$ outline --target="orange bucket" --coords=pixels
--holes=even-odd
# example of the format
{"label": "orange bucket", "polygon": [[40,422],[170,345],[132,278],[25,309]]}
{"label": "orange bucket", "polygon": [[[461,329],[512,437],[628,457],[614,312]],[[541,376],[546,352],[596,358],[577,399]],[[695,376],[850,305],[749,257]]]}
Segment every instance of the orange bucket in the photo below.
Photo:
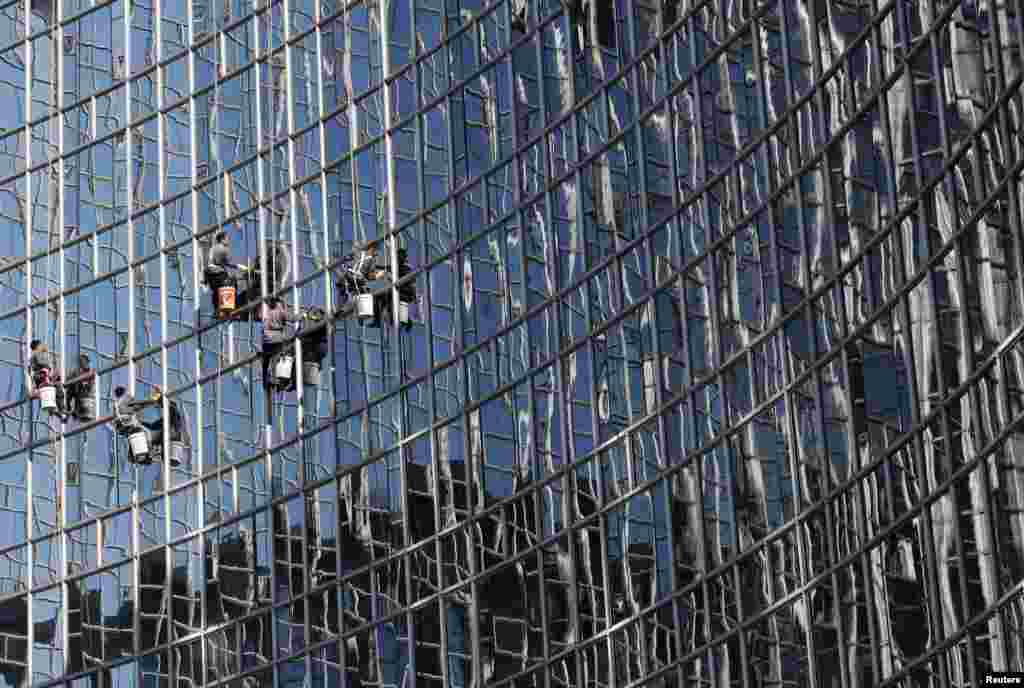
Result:
{"label": "orange bucket", "polygon": [[218,314],[223,315],[232,313],[236,308],[236,295],[237,291],[235,286],[222,286],[217,289]]}

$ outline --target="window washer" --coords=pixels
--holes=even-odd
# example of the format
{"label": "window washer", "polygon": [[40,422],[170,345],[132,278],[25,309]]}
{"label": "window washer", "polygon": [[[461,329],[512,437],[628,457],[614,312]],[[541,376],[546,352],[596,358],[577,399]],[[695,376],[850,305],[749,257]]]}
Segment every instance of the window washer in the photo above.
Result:
{"label": "window washer", "polygon": [[[368,282],[385,277],[387,273],[377,265],[377,241],[368,241],[358,249],[343,270],[343,281],[346,293],[346,300],[356,299],[356,313],[362,315],[370,315],[367,313],[360,313],[358,298],[367,296]],[[372,326],[380,326],[380,316],[384,303],[383,298],[379,296],[374,296],[372,313],[373,319]]]}
{"label": "window washer", "polygon": [[281,299],[271,296],[264,305],[262,317],[263,331],[262,353],[263,375],[264,385],[281,388],[289,386],[293,377],[292,368],[295,359],[285,347],[289,337],[287,324],[302,321],[303,315],[292,312]]}
{"label": "window washer", "polygon": [[143,408],[154,403],[152,399],[138,401],[122,386],[117,386],[114,391],[115,403],[114,424],[115,432],[129,439],[129,460],[134,463],[147,464],[151,462],[151,458],[148,433],[146,428],[140,421],[137,415]]}
{"label": "window washer", "polygon": [[94,395],[96,376],[95,370],[91,368],[91,362],[87,354],[79,354],[79,367],[70,374],[68,382],[65,386],[67,396],[68,410],[78,421],[85,422],[95,420],[96,416],[95,395]]}
{"label": "window washer", "polygon": [[[187,419],[175,399],[168,398],[168,425],[170,433],[169,437],[171,453],[169,462],[172,467],[180,466],[187,449],[191,447],[191,440],[189,432]],[[161,417],[149,422],[142,421],[142,425],[150,431],[148,439],[153,454],[160,454],[163,450],[163,418],[161,413]],[[160,404],[163,397],[161,386],[156,386],[151,397],[153,404]]]}
{"label": "window washer", "polygon": [[353,273],[357,275],[364,283],[382,277],[384,272],[376,263],[377,258],[378,242],[375,240],[367,242],[361,247],[356,256],[352,269]]}
{"label": "window washer", "polygon": [[40,398],[42,408],[60,416],[63,421],[68,417],[65,408],[63,388],[61,383],[59,362],[55,354],[49,351],[45,343],[37,339],[30,342],[30,373],[34,395]]}
{"label": "window washer", "polygon": [[226,231],[218,231],[215,237],[214,245],[210,249],[208,263],[205,269],[205,279],[213,291],[213,299],[215,312],[218,318],[230,317],[236,308],[238,272],[248,270],[247,266],[230,263],[230,239]]}
{"label": "window washer", "polygon": [[303,381],[306,386],[319,386],[322,363],[328,353],[328,328],[324,310],[314,306],[306,312],[306,320],[300,332],[300,338],[302,342],[303,364]]}
{"label": "window washer", "polygon": [[[400,312],[400,322],[404,330],[409,330],[412,326],[412,321],[409,312],[409,304],[415,303],[417,296],[415,281],[411,280],[401,284],[397,288],[399,302],[404,305]],[[397,278],[400,281],[411,273],[412,269],[408,261],[408,255],[407,250],[403,248],[399,248],[397,252],[398,265]]]}

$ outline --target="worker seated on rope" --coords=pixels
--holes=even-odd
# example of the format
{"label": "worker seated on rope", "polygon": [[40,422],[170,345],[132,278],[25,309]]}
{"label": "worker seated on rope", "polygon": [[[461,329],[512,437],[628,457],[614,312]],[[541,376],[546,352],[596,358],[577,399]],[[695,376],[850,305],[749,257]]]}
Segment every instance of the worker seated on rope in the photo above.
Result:
{"label": "worker seated on rope", "polygon": [[[168,396],[168,422],[170,449],[170,457],[169,462],[172,467],[179,466],[191,445],[187,419],[176,401]],[[164,430],[163,415],[155,420],[147,422],[143,420],[142,424],[149,432],[148,440],[152,457],[161,455],[163,450]],[[154,404],[161,404],[163,395],[161,387],[156,386],[150,398]]]}
{"label": "worker seated on rope", "polygon": [[230,239],[226,231],[219,231],[215,236],[214,243],[210,250],[207,265],[204,272],[204,276],[213,293],[214,308],[218,317],[228,317],[234,312],[236,305],[238,275],[240,271],[248,270],[247,266],[230,263]]}
{"label": "worker seated on rope", "polygon": [[328,333],[327,320],[323,309],[316,307],[311,307],[305,314],[305,320],[299,334],[302,344],[303,370],[303,380],[305,386],[319,386],[322,363],[328,352]]}
{"label": "worker seated on rope", "polygon": [[117,386],[114,391],[115,402],[114,419],[114,429],[120,435],[129,439],[129,459],[134,463],[147,464],[151,462],[151,450],[148,431],[139,419],[137,414],[144,408],[155,403],[152,399],[137,401],[127,390],[124,386]]}
{"label": "worker seated on rope", "polygon": [[45,343],[37,339],[30,342],[30,373],[33,396],[40,396],[40,391],[46,388],[54,387],[56,407],[49,410],[65,420],[67,416],[63,385],[61,384],[60,365],[56,355],[49,351]]}
{"label": "worker seated on rope", "polygon": [[[355,301],[358,296],[368,293],[370,282],[385,277],[387,273],[377,265],[378,241],[368,241],[361,245],[350,258],[344,261],[341,273],[342,283],[345,293],[344,298],[346,302]],[[384,304],[383,299],[379,294],[373,297],[373,326],[380,326],[380,315]]]}
{"label": "worker seated on rope", "polygon": [[368,282],[383,276],[384,271],[377,265],[378,243],[375,239],[364,243],[355,254],[354,261],[351,269],[356,278],[362,282],[363,286]]}
{"label": "worker seated on rope", "polygon": [[281,299],[271,295],[263,305],[262,320],[263,329],[262,352],[263,376],[264,384],[270,387],[284,388],[289,386],[293,377],[294,355],[289,341],[288,324],[301,321],[303,316],[290,310]]}
{"label": "worker seated on rope", "polygon": [[[414,280],[399,284],[397,288],[399,302],[406,305],[399,319],[404,331],[412,328],[412,322],[409,316],[408,305],[416,301],[416,290]],[[397,252],[398,264],[397,277],[399,281],[411,273],[411,268],[408,261],[407,249],[401,248]],[[393,317],[392,312],[392,294],[389,290],[379,297],[381,302],[380,312],[387,314],[387,321],[391,321]]]}
{"label": "worker seated on rope", "polygon": [[79,354],[79,367],[69,374],[69,378],[65,386],[68,408],[71,415],[81,422],[95,421],[96,415],[95,397],[94,395],[96,376],[95,370],[91,366],[89,356],[85,354]]}

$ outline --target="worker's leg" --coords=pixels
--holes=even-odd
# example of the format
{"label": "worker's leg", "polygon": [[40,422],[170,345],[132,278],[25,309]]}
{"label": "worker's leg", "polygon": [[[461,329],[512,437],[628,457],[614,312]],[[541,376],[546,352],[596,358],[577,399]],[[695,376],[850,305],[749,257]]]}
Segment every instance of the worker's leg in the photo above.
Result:
{"label": "worker's leg", "polygon": [[381,327],[382,318],[388,310],[387,301],[388,296],[384,294],[378,294],[374,296],[374,318],[372,322],[372,327]]}
{"label": "worker's leg", "polygon": [[91,395],[76,393],[72,395],[72,402],[71,406],[72,412],[80,422],[86,422],[96,420],[96,414],[94,398]]}
{"label": "worker's leg", "polygon": [[57,397],[58,411],[65,421],[69,415],[70,399],[68,397],[68,390],[63,384],[58,381],[57,386]]}
{"label": "worker's leg", "polygon": [[152,424],[147,428],[150,456],[154,458],[161,457],[163,450],[163,431],[162,422]]}
{"label": "worker's leg", "polygon": [[398,290],[398,296],[401,303],[405,304],[408,315],[406,322],[402,324],[403,329],[407,331],[412,328],[412,305],[416,300],[416,296],[415,289],[411,285],[407,283]]}
{"label": "worker's leg", "polygon": [[264,387],[271,387],[269,373],[272,355],[272,347],[266,344],[265,343],[261,354],[262,370],[262,378]]}
{"label": "worker's leg", "polygon": [[282,351],[280,355],[291,355],[293,359],[291,370],[291,375],[287,381],[281,383],[283,391],[294,391],[297,378],[297,374],[296,369],[298,365],[298,361],[295,355],[294,343],[290,342],[286,350]]}
{"label": "worker's leg", "polygon": [[274,382],[271,374],[272,366],[276,359],[282,348],[282,343],[269,341],[264,341],[262,357],[263,373],[263,380],[264,386],[270,388],[274,387]]}

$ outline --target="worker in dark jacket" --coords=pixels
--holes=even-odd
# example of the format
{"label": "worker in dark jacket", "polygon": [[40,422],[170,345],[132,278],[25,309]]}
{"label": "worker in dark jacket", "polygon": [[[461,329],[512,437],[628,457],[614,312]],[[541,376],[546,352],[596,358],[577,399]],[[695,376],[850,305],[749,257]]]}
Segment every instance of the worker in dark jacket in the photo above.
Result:
{"label": "worker in dark jacket", "polygon": [[68,409],[79,421],[85,422],[95,420],[96,416],[95,401],[95,387],[96,375],[95,371],[91,366],[89,356],[85,354],[79,354],[79,367],[70,373],[68,381],[65,387],[67,395]]}
{"label": "worker in dark jacket", "polygon": [[[404,302],[410,303],[415,301],[417,296],[416,291],[415,282],[411,280],[398,286],[398,291],[400,299]],[[408,254],[406,249],[401,248],[397,250],[398,264],[398,279],[400,280],[409,275],[412,271],[408,261]]]}
{"label": "worker in dark jacket", "polygon": [[30,365],[33,372],[47,371],[51,379],[59,374],[59,366],[56,355],[50,352],[46,344],[40,340],[36,339],[30,343]]}
{"label": "worker in dark jacket", "polygon": [[327,321],[323,309],[314,306],[305,313],[305,320],[299,334],[302,345],[302,351],[304,370],[304,379],[303,384],[309,386],[318,386],[323,362],[327,355],[329,338]]}
{"label": "worker in dark jacket", "polygon": [[[171,398],[167,398],[168,405],[167,426],[170,434],[169,438],[172,448],[170,459],[171,466],[180,466],[180,459],[175,454],[173,444],[178,443],[185,448],[191,447],[191,439],[188,427],[188,422],[177,402]],[[162,415],[157,420],[142,423],[150,432],[149,439],[151,453],[157,453],[163,450],[164,429],[164,419]],[[153,404],[160,404],[163,397],[162,387],[156,386],[151,397]]]}
{"label": "worker in dark jacket", "polygon": [[[398,296],[400,302],[408,304],[415,302],[416,298],[416,290],[414,280],[400,284],[397,288]],[[397,281],[401,280],[412,272],[408,259],[407,249],[401,248],[397,252]],[[393,320],[392,303],[392,294],[390,290],[378,297],[381,303],[378,312],[385,315],[388,321]],[[411,319],[403,323],[403,329],[408,330],[412,325]]]}
{"label": "worker in dark jacket", "polygon": [[[346,265],[344,277],[347,285],[348,298],[353,298],[358,295],[366,293],[371,281],[384,278],[388,273],[377,264],[378,252],[378,241],[372,240],[364,243],[356,250]],[[374,318],[372,326],[380,326],[380,317],[386,302],[384,295],[375,295],[374,300]]]}
{"label": "worker in dark jacket", "polygon": [[[413,279],[401,284],[397,288],[398,296],[400,301],[407,304],[415,303],[417,296],[415,282]],[[408,260],[408,255],[406,249],[401,248],[397,250],[398,266],[398,279],[399,281],[411,274],[412,270]],[[403,329],[408,330],[413,326],[411,318],[403,324]]]}
{"label": "worker in dark jacket", "polygon": [[37,339],[30,342],[30,358],[29,367],[33,394],[41,387],[52,386],[56,388],[57,415],[66,420],[67,414],[64,390],[61,380],[60,365],[58,357],[48,349],[47,344]]}
{"label": "worker in dark jacket", "polygon": [[[140,431],[146,431],[145,427],[137,416],[145,407],[154,404],[153,399],[141,400],[136,400],[127,390],[124,386],[117,386],[114,391],[115,402],[114,417],[114,428],[118,434],[127,438]],[[152,450],[151,446],[148,453],[142,457],[129,453],[130,459],[137,463],[149,463]]]}
{"label": "worker in dark jacket", "polygon": [[230,239],[227,232],[221,231],[216,234],[214,243],[209,252],[207,264],[204,273],[205,278],[212,291],[214,308],[218,315],[226,315],[234,311],[234,306],[228,307],[222,311],[218,291],[221,287],[228,286],[235,287],[237,296],[238,278],[239,272],[248,269],[246,265],[236,265],[231,262]]}
{"label": "worker in dark jacket", "polygon": [[243,267],[230,262],[231,258],[230,239],[226,231],[220,231],[216,233],[214,243],[209,252],[205,275],[207,282],[215,291],[218,287],[233,283],[237,275],[237,271]]}
{"label": "worker in dark jacket", "polygon": [[263,378],[265,385],[272,386],[272,381],[270,375],[270,367],[273,359],[285,349],[285,345],[289,339],[288,325],[302,320],[303,315],[292,312],[281,299],[271,296],[265,303],[263,307],[262,320],[263,329],[262,348]]}
{"label": "worker in dark jacket", "polygon": [[385,273],[377,264],[377,257],[378,241],[367,241],[356,253],[351,268],[352,273],[365,284],[366,282],[383,277]]}

